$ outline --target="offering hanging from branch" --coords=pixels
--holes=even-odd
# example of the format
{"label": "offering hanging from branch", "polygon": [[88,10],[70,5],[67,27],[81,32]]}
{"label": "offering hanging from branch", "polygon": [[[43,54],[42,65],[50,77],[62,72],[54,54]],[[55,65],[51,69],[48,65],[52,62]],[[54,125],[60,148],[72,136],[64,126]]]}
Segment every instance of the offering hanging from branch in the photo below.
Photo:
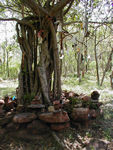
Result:
{"label": "offering hanging from branch", "polygon": [[72,40],[72,44],[73,42],[72,46],[74,49],[77,45],[77,41],[76,37],[73,37]]}
{"label": "offering hanging from branch", "polygon": [[59,22],[57,30],[57,32],[62,32],[62,24],[63,23]]}
{"label": "offering hanging from branch", "polygon": [[40,30],[38,33],[38,43],[41,44],[42,44],[43,37],[44,31],[45,30]]}

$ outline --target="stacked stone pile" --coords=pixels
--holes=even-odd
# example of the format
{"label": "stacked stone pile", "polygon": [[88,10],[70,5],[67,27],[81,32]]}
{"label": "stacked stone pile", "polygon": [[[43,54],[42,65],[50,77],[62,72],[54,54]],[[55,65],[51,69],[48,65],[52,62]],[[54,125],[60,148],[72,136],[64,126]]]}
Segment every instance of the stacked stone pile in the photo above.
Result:
{"label": "stacked stone pile", "polygon": [[[71,92],[64,91],[63,90],[62,95],[60,100],[54,100],[52,101],[52,105],[47,107],[40,102],[36,96],[32,101],[31,104],[26,107],[26,109],[23,105],[19,105],[15,108],[14,103],[15,102],[9,101],[9,97],[5,97],[5,100],[0,100],[0,115],[2,116],[0,119],[0,125],[4,128],[17,130],[23,127],[29,130],[33,131],[33,133],[37,133],[34,131],[39,131],[40,127],[43,131],[46,125],[46,128],[50,127],[51,129],[56,131],[60,131],[69,127],[70,127],[70,122],[81,123],[81,122],[88,123],[89,120],[94,119],[99,116],[101,111],[100,106],[103,104],[99,102],[99,94],[97,91],[93,91],[90,96],[89,96],[82,94],[77,94],[71,91]],[[5,110],[2,109],[4,108]],[[41,127],[42,124],[42,129]]]}

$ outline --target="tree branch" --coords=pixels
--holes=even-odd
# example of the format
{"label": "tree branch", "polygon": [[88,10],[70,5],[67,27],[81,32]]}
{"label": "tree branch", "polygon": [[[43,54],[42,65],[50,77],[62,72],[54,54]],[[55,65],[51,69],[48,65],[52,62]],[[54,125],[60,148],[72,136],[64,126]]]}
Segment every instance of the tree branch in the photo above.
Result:
{"label": "tree branch", "polygon": [[42,14],[49,15],[49,13],[43,8],[37,4],[35,0],[21,0],[21,1],[23,4],[24,5],[31,9],[34,14],[38,15]]}
{"label": "tree branch", "polygon": [[35,28],[30,24],[28,24],[30,23],[22,20],[20,20],[16,18],[11,18],[3,19],[5,18],[0,18],[0,21],[15,21],[21,24],[27,25],[31,27],[31,28]]}
{"label": "tree branch", "polygon": [[47,0],[45,4],[45,8],[47,6],[48,7],[52,1],[53,0]]}
{"label": "tree branch", "polygon": [[69,5],[68,7],[63,14],[64,15],[66,15],[71,7],[74,1],[75,0],[72,0]]}
{"label": "tree branch", "polygon": [[101,42],[109,37],[110,37],[110,35],[108,36],[103,39],[99,40],[96,44],[96,46]]}
{"label": "tree branch", "polygon": [[58,11],[62,9],[71,1],[73,0],[62,0],[55,5],[53,7],[50,12],[50,15],[53,16],[58,13]]}
{"label": "tree branch", "polygon": [[[92,21],[88,21],[89,24],[113,24],[113,20],[112,22],[98,22]],[[67,22],[62,25],[64,26],[74,24],[80,23],[84,23],[81,21],[70,21],[72,22]]]}
{"label": "tree branch", "polygon": [[12,10],[11,11],[17,12],[21,14],[21,12],[15,9],[13,8],[15,7],[9,6],[11,7],[7,6],[0,5],[0,8]]}

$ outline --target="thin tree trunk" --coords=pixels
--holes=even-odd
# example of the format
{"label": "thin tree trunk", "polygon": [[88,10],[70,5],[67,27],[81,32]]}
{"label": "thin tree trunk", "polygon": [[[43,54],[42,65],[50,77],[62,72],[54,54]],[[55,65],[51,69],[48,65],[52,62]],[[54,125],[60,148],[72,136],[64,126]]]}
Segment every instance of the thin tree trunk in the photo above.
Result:
{"label": "thin tree trunk", "polygon": [[54,70],[55,68],[54,73],[56,76],[54,80],[56,80],[55,83],[57,81],[56,85],[55,89],[56,87],[56,92],[54,88],[54,90],[55,94],[57,92],[56,96],[54,96],[58,98],[56,99],[59,99],[61,95],[61,79],[60,66],[59,53],[58,55],[57,41],[55,29],[52,22],[50,22],[50,27],[52,35],[53,41],[54,56],[54,66],[55,64],[54,68]]}
{"label": "thin tree trunk", "polygon": [[[63,64],[64,62],[64,76],[66,79],[67,75],[67,69],[65,56],[64,54]],[[65,51],[67,51],[67,46],[65,41]]]}
{"label": "thin tree trunk", "polygon": [[102,86],[106,72],[107,72],[110,66],[111,59],[113,51],[113,49],[112,49],[109,56],[108,61],[106,65],[105,70],[104,69],[103,75],[100,86]]}
{"label": "thin tree trunk", "polygon": [[80,53],[78,51],[77,58],[77,77],[80,78]]}
{"label": "thin tree trunk", "polygon": [[6,63],[5,65],[6,61],[6,50],[4,48],[3,53],[3,71],[5,75],[5,69]]}
{"label": "thin tree trunk", "polygon": [[84,57],[86,64],[85,69],[87,73],[88,70],[88,65],[87,54],[88,56],[87,51],[87,36],[86,39],[86,44],[85,48]]}
{"label": "thin tree trunk", "polygon": [[7,53],[7,75],[9,78],[9,54],[8,49],[6,55]]}
{"label": "thin tree trunk", "polygon": [[97,78],[97,82],[99,86],[100,84],[99,71],[98,62],[97,54],[96,45],[97,47],[96,42],[96,32],[95,30],[95,34],[94,45],[94,51],[95,55],[96,67]]}

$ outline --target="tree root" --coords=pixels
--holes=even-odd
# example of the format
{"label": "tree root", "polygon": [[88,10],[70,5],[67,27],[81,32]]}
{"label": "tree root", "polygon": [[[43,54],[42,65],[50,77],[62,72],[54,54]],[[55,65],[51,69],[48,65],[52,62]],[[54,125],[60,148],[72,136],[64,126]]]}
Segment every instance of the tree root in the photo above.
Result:
{"label": "tree root", "polygon": [[51,131],[52,136],[53,136],[56,141],[63,149],[64,150],[71,150],[68,146],[64,144],[54,131]]}

